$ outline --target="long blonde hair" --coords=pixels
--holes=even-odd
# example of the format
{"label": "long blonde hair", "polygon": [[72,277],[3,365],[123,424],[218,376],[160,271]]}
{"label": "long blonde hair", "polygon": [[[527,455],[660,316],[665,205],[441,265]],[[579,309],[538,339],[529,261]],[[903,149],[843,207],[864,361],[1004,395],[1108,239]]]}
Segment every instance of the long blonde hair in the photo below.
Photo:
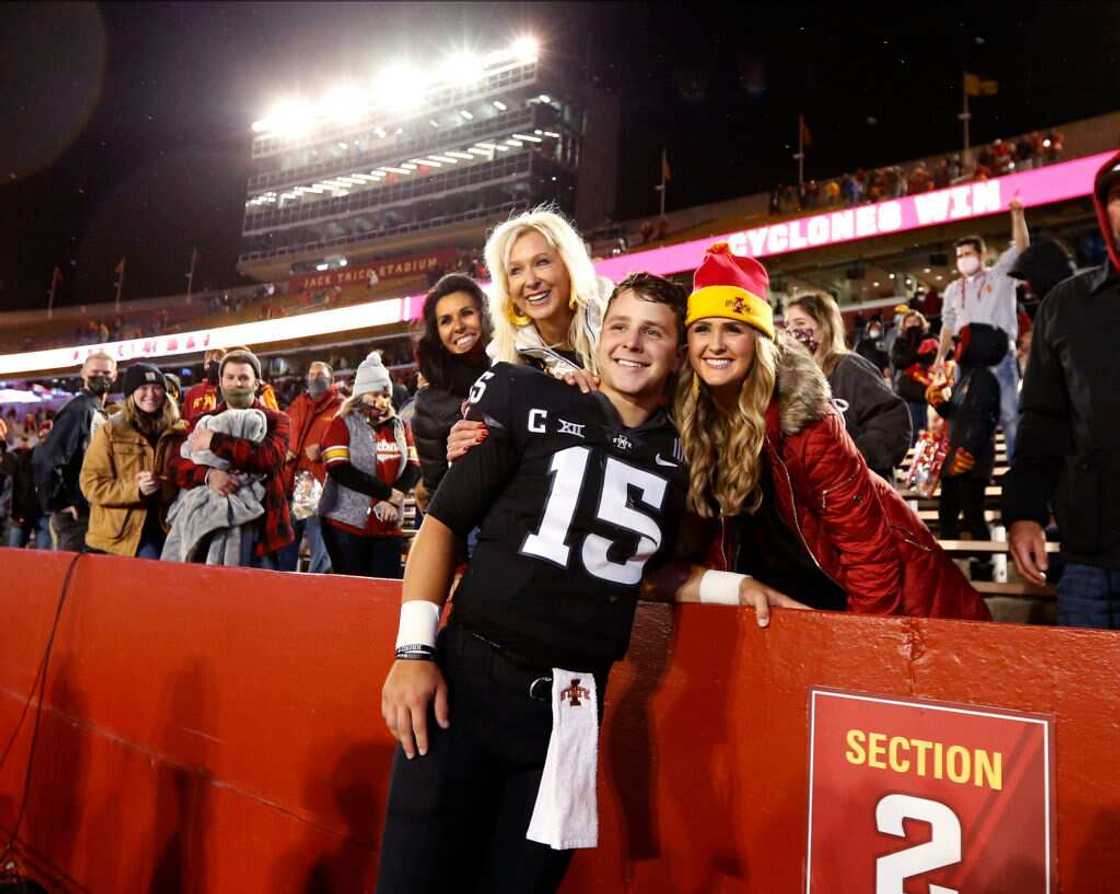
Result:
{"label": "long blonde hair", "polygon": [[752,330],[755,339],[754,360],[741,386],[736,413],[729,416],[721,412],[710,391],[690,364],[679,374],[674,413],[690,475],[688,506],[700,517],[711,518],[717,513],[727,516],[756,511],[762,502],[760,460],[766,433],[765,415],[774,393],[781,348],[770,339]]}
{"label": "long blonde hair", "polygon": [[843,355],[850,353],[845,340],[845,327],[840,309],[834,298],[826,293],[808,292],[793,297],[785,303],[785,311],[796,306],[813,319],[819,328],[821,335],[819,340],[821,356],[813,358],[826,376],[830,375]]}
{"label": "long blonde hair", "polygon": [[593,332],[589,320],[594,320],[596,326],[601,322],[604,297],[598,276],[581,238],[569,222],[558,213],[544,206],[510,219],[498,226],[488,238],[484,252],[486,265],[492,280],[489,296],[489,313],[493,329],[493,335],[489,352],[493,360],[522,364],[516,345],[516,311],[508,291],[508,271],[511,252],[517,239],[529,232],[539,233],[565,264],[571,283],[570,305],[574,311],[568,334],[568,340],[586,370],[595,370],[594,346],[599,332]]}

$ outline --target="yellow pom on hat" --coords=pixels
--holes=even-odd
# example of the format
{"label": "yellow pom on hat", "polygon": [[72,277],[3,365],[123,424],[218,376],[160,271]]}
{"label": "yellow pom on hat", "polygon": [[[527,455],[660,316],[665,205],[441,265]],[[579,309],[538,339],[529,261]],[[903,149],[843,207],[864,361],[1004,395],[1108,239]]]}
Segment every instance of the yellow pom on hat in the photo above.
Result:
{"label": "yellow pom on hat", "polygon": [[769,338],[774,339],[773,311],[766,297],[769,286],[769,277],[763,265],[757,259],[733,254],[727,242],[718,242],[709,247],[694,275],[694,288],[688,300],[688,310],[685,323],[686,328],[699,319],[715,317],[738,320],[751,326]]}

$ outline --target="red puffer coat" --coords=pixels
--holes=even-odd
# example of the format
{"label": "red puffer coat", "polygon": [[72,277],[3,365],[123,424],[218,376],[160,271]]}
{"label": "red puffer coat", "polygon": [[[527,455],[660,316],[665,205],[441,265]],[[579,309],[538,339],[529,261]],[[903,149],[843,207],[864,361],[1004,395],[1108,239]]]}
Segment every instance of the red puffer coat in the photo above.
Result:
{"label": "red puffer coat", "polygon": [[[776,396],[768,409],[766,450],[774,476],[774,492],[781,518],[801,539],[816,563],[846,592],[848,609],[854,613],[990,620],[987,605],[917,516],[890,484],[871,472],[845,429],[843,420],[831,405],[827,381],[805,351],[783,346]],[[723,524],[722,556],[734,555],[734,525]]]}

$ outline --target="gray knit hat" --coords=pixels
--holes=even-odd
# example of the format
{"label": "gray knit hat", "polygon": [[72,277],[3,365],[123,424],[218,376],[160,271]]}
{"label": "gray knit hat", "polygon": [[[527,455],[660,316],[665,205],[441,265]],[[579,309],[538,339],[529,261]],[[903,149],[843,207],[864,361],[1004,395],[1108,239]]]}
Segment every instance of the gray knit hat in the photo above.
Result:
{"label": "gray knit hat", "polygon": [[378,353],[374,351],[358,366],[354,380],[353,395],[358,396],[365,393],[392,390],[390,374],[383,364]]}

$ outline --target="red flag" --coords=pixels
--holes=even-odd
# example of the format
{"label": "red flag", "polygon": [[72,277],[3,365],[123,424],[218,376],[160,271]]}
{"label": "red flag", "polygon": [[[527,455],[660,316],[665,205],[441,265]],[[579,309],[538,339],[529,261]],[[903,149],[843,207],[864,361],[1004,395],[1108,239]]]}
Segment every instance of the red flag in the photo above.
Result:
{"label": "red flag", "polygon": [[119,275],[123,275],[125,268],[125,260],[126,260],[123,256],[118,264],[115,268],[115,272]]}
{"label": "red flag", "polygon": [[61,269],[59,266],[55,266],[52,275],[52,286],[56,286],[63,281],[63,274]]}
{"label": "red flag", "polygon": [[812,136],[807,124],[803,115],[799,113],[799,139],[802,147],[809,147],[812,143]]}

